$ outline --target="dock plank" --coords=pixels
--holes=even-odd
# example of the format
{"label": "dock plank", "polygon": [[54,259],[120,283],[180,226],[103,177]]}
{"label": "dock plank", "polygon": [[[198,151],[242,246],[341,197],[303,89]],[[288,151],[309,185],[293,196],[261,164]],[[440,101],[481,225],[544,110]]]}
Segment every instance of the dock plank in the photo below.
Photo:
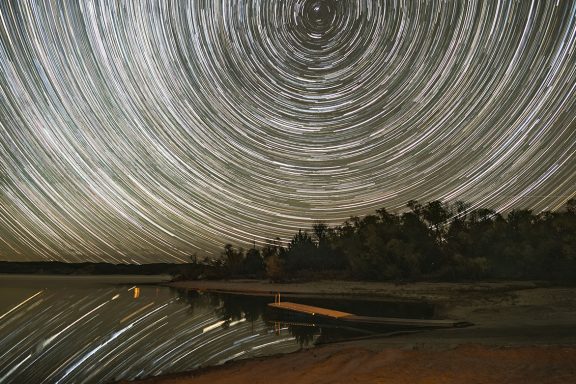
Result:
{"label": "dock plank", "polygon": [[290,302],[277,302],[267,304],[272,308],[296,312],[313,316],[321,316],[339,320],[352,323],[364,324],[413,327],[418,328],[447,328],[468,326],[473,324],[465,322],[452,320],[409,319],[361,316],[350,313],[329,309]]}
{"label": "dock plank", "polygon": [[349,316],[353,316],[353,314],[329,309],[312,306],[301,304],[289,302],[282,302],[278,303],[271,303],[267,305],[274,308],[288,310],[311,315],[315,315],[324,316],[337,319],[342,318]]}

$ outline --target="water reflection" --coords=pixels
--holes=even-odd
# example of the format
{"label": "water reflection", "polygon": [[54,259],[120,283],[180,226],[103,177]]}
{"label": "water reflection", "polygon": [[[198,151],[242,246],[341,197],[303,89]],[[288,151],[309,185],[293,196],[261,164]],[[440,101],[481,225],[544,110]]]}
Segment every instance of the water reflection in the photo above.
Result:
{"label": "water reflection", "polygon": [[207,302],[216,308],[217,313],[222,317],[229,320],[222,323],[221,326],[225,328],[238,321],[247,321],[253,327],[256,322],[264,322],[270,330],[279,336],[287,332],[295,339],[300,347],[309,347],[313,345],[316,340],[321,334],[321,328],[311,324],[294,324],[288,323],[279,318],[275,317],[275,313],[269,310],[267,305],[271,302],[271,298],[269,297],[234,295],[227,294],[207,293],[179,289],[175,289],[178,296],[189,304],[190,308],[190,313],[193,314],[196,306],[202,306],[203,302]]}
{"label": "water reflection", "polygon": [[[262,321],[278,335],[287,331],[298,343],[302,347],[309,347],[313,345],[348,340],[371,337],[389,336],[406,331],[396,326],[348,324],[328,319],[274,310],[268,307],[272,297],[247,296],[228,294],[207,293],[195,291],[180,290],[175,290],[179,297],[190,305],[190,311],[194,314],[194,307],[206,302],[215,307],[220,316],[228,320],[222,322],[221,326],[226,327],[232,322],[243,319],[251,323]],[[337,309],[367,316],[398,317],[421,319],[429,319],[434,317],[435,307],[427,303],[415,302],[389,302],[362,300],[346,300],[330,298],[297,298],[299,303]]]}
{"label": "water reflection", "polygon": [[[336,341],[346,338],[365,337],[383,331],[344,327],[328,322],[314,323],[304,319],[292,319],[268,309],[267,305],[273,298],[264,297],[212,294],[147,285],[113,285],[93,279],[33,278],[29,281],[23,276],[15,278],[2,277],[0,288],[0,383],[37,383],[109,382],[191,370],[203,366],[219,364],[235,359],[290,352],[320,343]],[[302,298],[302,303],[344,310],[344,302],[309,302]],[[349,312],[374,311],[375,303],[356,303],[360,307]]]}
{"label": "water reflection", "polygon": [[133,288],[134,296],[133,294],[134,299],[138,299],[140,296],[140,288],[135,286]]}
{"label": "water reflection", "polygon": [[[30,383],[107,382],[196,369],[200,366],[219,364],[232,359],[289,352],[300,349],[300,345],[286,328],[278,334],[262,317],[262,309],[254,305],[248,307],[210,295],[176,292],[164,287],[146,286],[115,286],[99,284],[76,286],[72,280],[50,281],[42,284],[35,279],[32,290],[27,287],[22,293],[11,286],[12,299],[5,297],[5,280],[0,287],[0,293],[5,299],[0,310],[0,383]],[[20,286],[27,286],[20,280]]]}

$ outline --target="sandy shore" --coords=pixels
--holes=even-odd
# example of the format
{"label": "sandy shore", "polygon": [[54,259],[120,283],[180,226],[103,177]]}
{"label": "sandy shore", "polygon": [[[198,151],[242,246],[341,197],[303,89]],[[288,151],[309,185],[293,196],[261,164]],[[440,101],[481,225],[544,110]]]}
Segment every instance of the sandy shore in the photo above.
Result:
{"label": "sandy shore", "polygon": [[574,383],[576,378],[576,347],[523,347],[501,348],[481,346],[461,346],[449,349],[393,349],[375,350],[370,348],[343,345],[328,346],[284,356],[256,360],[232,362],[221,367],[214,367],[195,373],[175,375],[141,381],[147,384],[226,384],[239,383],[262,384],[376,383],[411,384],[472,384],[476,383],[561,384]]}
{"label": "sandy shore", "polygon": [[301,296],[323,295],[380,300],[417,300],[437,304],[438,317],[469,321],[475,324],[471,327],[420,332],[389,337],[328,345],[288,355],[245,361],[232,362],[220,367],[214,367],[187,374],[181,374],[141,381],[147,383],[355,383],[563,383],[576,382],[576,287],[554,287],[532,282],[509,282],[460,284],[440,283],[420,283],[399,285],[386,283],[342,282],[332,281],[296,284],[273,284],[257,281],[172,282],[174,287],[225,292],[240,292],[245,294],[270,295],[279,292],[291,300]]}

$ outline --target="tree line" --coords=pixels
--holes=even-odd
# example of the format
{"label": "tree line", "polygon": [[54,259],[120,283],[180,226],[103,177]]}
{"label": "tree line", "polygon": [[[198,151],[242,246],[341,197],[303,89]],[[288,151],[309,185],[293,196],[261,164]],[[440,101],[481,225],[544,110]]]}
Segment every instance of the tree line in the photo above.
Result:
{"label": "tree line", "polygon": [[335,277],[379,281],[510,279],[527,279],[576,281],[576,199],[570,199],[561,211],[535,213],[528,209],[514,209],[506,215],[484,208],[472,208],[471,204],[463,202],[450,204],[440,201],[433,201],[423,204],[413,200],[406,203],[409,211],[399,214],[382,209],[364,217],[352,217],[339,226],[331,227],[323,222],[316,222],[310,230],[299,230],[286,245],[278,238],[269,241],[261,248],[253,247],[247,250],[227,244],[224,248],[221,259],[209,261],[211,277],[267,277],[273,281]]}

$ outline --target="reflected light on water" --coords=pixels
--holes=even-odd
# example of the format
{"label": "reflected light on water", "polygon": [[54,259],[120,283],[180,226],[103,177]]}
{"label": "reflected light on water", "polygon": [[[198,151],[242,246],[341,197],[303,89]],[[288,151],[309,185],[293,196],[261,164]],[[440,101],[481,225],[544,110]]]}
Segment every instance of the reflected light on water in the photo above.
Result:
{"label": "reflected light on water", "polygon": [[4,318],[4,317],[8,315],[12,312],[16,310],[20,307],[36,297],[36,296],[40,295],[43,291],[42,290],[24,300],[17,305],[1,316],[0,315],[0,320]]}
{"label": "reflected light on water", "polygon": [[221,320],[223,321],[219,321],[214,324],[211,325],[204,328],[203,329],[202,333],[206,333],[210,331],[220,327],[228,321],[230,320]]}
{"label": "reflected light on water", "polygon": [[[153,376],[163,373],[178,372],[221,363],[232,359],[291,352],[301,348],[286,329],[277,336],[260,315],[241,315],[246,309],[239,308],[240,314],[227,312],[224,308],[237,309],[238,300],[231,300],[225,304],[216,296],[197,294],[190,296],[164,287],[144,286],[124,286],[76,284],[71,280],[54,280],[42,289],[30,291],[25,282],[18,283],[24,290],[19,291],[12,285],[10,289],[15,292],[0,319],[0,383],[26,383],[47,382],[52,383],[107,382]],[[0,285],[0,295],[6,296],[6,292]],[[40,278],[32,282],[38,286]]]}
{"label": "reflected light on water", "polygon": [[120,323],[122,323],[133,317],[151,307],[155,304],[155,302],[151,302],[143,307],[138,309],[120,320]]}

